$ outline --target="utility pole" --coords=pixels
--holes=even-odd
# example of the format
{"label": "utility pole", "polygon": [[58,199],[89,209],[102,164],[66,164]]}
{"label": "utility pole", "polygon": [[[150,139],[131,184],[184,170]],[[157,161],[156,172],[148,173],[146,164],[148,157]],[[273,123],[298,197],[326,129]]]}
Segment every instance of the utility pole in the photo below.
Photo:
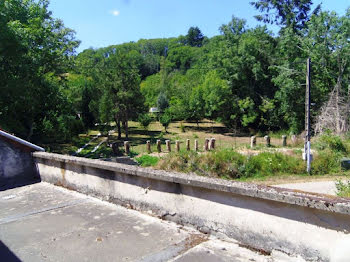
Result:
{"label": "utility pole", "polygon": [[307,172],[310,173],[311,169],[311,149],[310,140],[311,135],[310,114],[310,105],[311,99],[310,95],[311,83],[310,73],[311,67],[311,60],[309,57],[307,60],[306,82],[305,111],[305,129],[306,133],[305,140],[304,151],[307,163]]}

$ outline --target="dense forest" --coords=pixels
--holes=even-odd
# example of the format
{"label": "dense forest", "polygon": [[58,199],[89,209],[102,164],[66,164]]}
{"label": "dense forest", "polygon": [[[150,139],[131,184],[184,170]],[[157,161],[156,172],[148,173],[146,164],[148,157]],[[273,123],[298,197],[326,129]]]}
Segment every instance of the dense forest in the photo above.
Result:
{"label": "dense forest", "polygon": [[[150,119],[148,112],[151,107],[156,107],[160,110],[159,119],[164,126],[176,120],[199,121],[205,118],[221,122],[230,129],[241,131],[251,130],[272,131],[284,129],[297,134],[304,129],[306,58],[312,58],[312,115],[314,119],[336,85],[347,100],[350,89],[350,8],[343,17],[333,12],[323,11],[321,6],[312,9],[312,0],[259,0],[251,3],[262,13],[257,18],[262,25],[250,29],[244,20],[234,16],[218,29],[218,35],[210,38],[205,36],[198,27],[190,27],[187,34],[165,39],[142,39],[138,41],[96,49],[90,48],[76,55],[75,50],[79,44],[72,29],[66,28],[61,20],[53,18],[48,9],[49,1],[19,0],[0,1],[0,127],[26,139],[34,141],[68,140],[77,134],[92,127],[97,123],[108,123],[115,120],[119,134],[124,130],[126,137],[128,120],[136,120],[146,125]],[[277,35],[270,32],[265,24],[277,24],[280,29]]]}

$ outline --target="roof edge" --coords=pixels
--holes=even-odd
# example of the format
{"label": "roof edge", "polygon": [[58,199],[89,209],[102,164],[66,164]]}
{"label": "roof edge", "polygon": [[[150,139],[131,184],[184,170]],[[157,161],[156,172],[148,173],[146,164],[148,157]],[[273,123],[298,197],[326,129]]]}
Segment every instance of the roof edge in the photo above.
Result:
{"label": "roof edge", "polygon": [[7,138],[13,141],[18,143],[35,150],[36,151],[40,151],[44,152],[45,150],[45,149],[29,142],[20,138],[10,134],[1,130],[0,131],[0,136],[6,137]]}

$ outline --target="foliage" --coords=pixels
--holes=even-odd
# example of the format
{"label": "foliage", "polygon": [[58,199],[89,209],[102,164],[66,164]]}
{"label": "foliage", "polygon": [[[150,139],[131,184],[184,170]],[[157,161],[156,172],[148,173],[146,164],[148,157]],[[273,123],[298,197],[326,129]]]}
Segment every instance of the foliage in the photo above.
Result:
{"label": "foliage", "polygon": [[164,112],[169,106],[169,102],[165,94],[163,93],[159,93],[157,100],[157,105],[158,109],[160,112]]}
{"label": "foliage", "polygon": [[316,141],[315,146],[318,150],[318,154],[314,157],[314,161],[312,163],[312,174],[328,174],[332,172],[336,173],[341,171],[341,167],[340,162],[343,157],[347,156],[348,152],[348,146],[345,140],[338,136],[332,134],[328,132],[328,133],[321,135]]}
{"label": "foliage", "polygon": [[201,47],[203,43],[204,37],[204,36],[201,31],[198,27],[190,27],[186,36],[186,44],[187,44],[193,47]]}
{"label": "foliage", "polygon": [[305,174],[305,167],[304,163],[301,159],[284,155],[280,153],[271,153],[265,152],[255,156],[244,156],[230,149],[211,151],[206,154],[199,154],[195,152],[182,151],[178,153],[173,153],[169,154],[160,160],[157,166],[158,168],[168,170],[174,170],[182,172],[193,172],[203,176],[218,177],[228,179],[232,179],[252,177],[271,176],[281,174]]}
{"label": "foliage", "polygon": [[137,157],[135,160],[137,161],[140,166],[146,167],[153,166],[157,165],[157,164],[159,160],[159,158],[154,156],[146,155],[142,155],[141,157]]}
{"label": "foliage", "polygon": [[[0,105],[0,126],[26,139],[39,140],[71,139],[84,126],[85,130],[99,123],[116,122],[119,139],[123,130],[128,137],[128,121],[138,119],[146,125],[150,120],[144,115],[150,107],[158,107],[160,111],[160,121],[166,130],[171,121],[193,120],[198,122],[205,118],[221,122],[228,128],[246,132],[257,130],[263,133],[271,131],[286,130],[298,134],[304,129],[305,114],[304,110],[306,58],[310,57],[312,61],[312,121],[316,118],[323,104],[328,101],[330,93],[337,85],[342,101],[349,101],[350,61],[350,8],[342,17],[333,12],[323,12],[318,5],[313,11],[310,0],[297,1],[257,0],[251,4],[262,13],[256,18],[267,23],[277,23],[282,28],[276,37],[265,26],[247,27],[245,20],[235,17],[219,28],[219,35],[209,38],[205,37],[198,27],[190,27],[187,35],[163,39],[147,39],[95,49],[87,49],[74,57],[74,51],[79,43],[75,38],[73,31],[63,26],[63,22],[53,18],[47,8],[49,2],[44,0],[34,1],[7,0],[0,2]],[[330,149],[334,153],[346,154],[344,149]],[[323,141],[333,147],[341,146],[335,140],[333,144]]]}
{"label": "foliage", "polygon": [[[124,124],[125,134],[128,138],[128,129],[127,122],[132,119],[135,119],[138,115],[146,110],[144,106],[144,101],[139,88],[140,78],[136,69],[134,69],[138,57],[137,53],[133,50],[127,53],[117,50],[113,53],[109,54],[109,57],[103,62],[107,63],[109,70],[105,70],[104,73],[100,72],[99,82],[102,87],[103,85],[103,94],[100,101],[100,106],[99,110],[100,114],[100,119],[104,122],[108,122],[114,120],[119,126],[121,121]],[[121,136],[120,128],[118,128],[118,137]]]}
{"label": "foliage", "polygon": [[172,120],[172,119],[171,115],[167,112],[165,112],[165,113],[161,115],[160,119],[160,123],[162,124],[165,129],[165,132],[167,132],[167,128],[171,122]]}
{"label": "foliage", "polygon": [[341,181],[342,180],[337,180],[335,183],[337,191],[337,195],[341,197],[345,197],[349,198],[350,196],[350,180],[349,180],[345,182]]}
{"label": "foliage", "polygon": [[[295,30],[302,29],[303,27],[310,17],[310,14],[312,2],[311,0],[289,0],[285,1],[275,0],[260,0],[250,3],[258,10],[266,13],[262,15],[255,16],[258,21],[262,21],[268,23],[274,23],[288,27],[292,28]],[[320,8],[320,5],[311,13],[316,14]]]}
{"label": "foliage", "polygon": [[[53,18],[48,10],[48,1],[42,0],[37,1],[31,0],[26,1],[16,0],[0,1],[0,83],[0,122],[2,127],[19,136],[29,140],[33,139],[40,140],[47,133],[53,133],[49,130],[55,129],[59,126],[64,129],[69,128],[61,126],[67,123],[56,118],[75,115],[59,87],[63,83],[65,70],[71,63],[75,48],[80,44],[75,40],[74,31],[65,27],[62,21]],[[56,139],[56,135],[50,139]]]}
{"label": "foliage", "polygon": [[348,152],[347,148],[342,139],[340,136],[332,135],[331,133],[327,133],[322,135],[318,138],[316,145],[316,147],[320,150],[330,149],[332,151],[336,153],[341,153],[345,154]]}
{"label": "foliage", "polygon": [[142,126],[143,127],[146,129],[153,120],[151,116],[150,115],[146,113],[147,114],[140,114],[138,117],[138,121]]}

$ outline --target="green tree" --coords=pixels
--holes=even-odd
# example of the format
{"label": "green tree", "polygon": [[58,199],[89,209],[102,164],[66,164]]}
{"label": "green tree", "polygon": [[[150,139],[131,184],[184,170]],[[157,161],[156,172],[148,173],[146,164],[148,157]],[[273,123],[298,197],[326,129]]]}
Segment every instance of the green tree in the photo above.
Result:
{"label": "green tree", "polygon": [[75,49],[80,44],[75,39],[74,31],[66,28],[61,20],[54,19],[48,9],[49,2],[44,0],[35,1],[31,0],[24,1],[18,0],[6,0],[0,2],[0,109],[0,123],[2,127],[26,139],[31,140],[33,136],[38,139],[44,135],[46,126],[58,127],[57,119],[64,114],[68,114],[74,118],[74,113],[69,108],[69,104],[63,96],[59,86],[64,82],[66,72]]}
{"label": "green tree", "polygon": [[170,114],[166,111],[165,113],[161,115],[160,120],[160,122],[163,126],[165,130],[166,133],[167,131],[167,129],[172,120],[171,114]]}
{"label": "green tree", "polygon": [[198,27],[190,27],[186,36],[186,43],[191,46],[194,47],[201,47],[203,44],[204,36],[201,31]]}
{"label": "green tree", "polygon": [[159,94],[157,100],[157,105],[158,109],[161,113],[165,112],[165,111],[169,106],[169,101],[166,95],[162,92],[160,93]]}
{"label": "green tree", "polygon": [[136,119],[139,114],[145,111],[143,95],[141,95],[140,88],[140,77],[137,69],[135,66],[137,59],[137,55],[135,55],[135,51],[131,51],[126,53],[116,49],[116,52],[108,57],[105,62],[108,69],[101,73],[99,83],[103,89],[103,95],[100,102],[100,117],[103,122],[108,122],[113,120],[117,123],[118,131],[118,139],[121,139],[121,124],[123,125],[126,138],[128,138],[128,121],[132,119]]}
{"label": "green tree", "polygon": [[255,16],[257,20],[272,24],[275,23],[282,26],[290,28],[295,32],[304,28],[306,22],[308,21],[312,14],[316,14],[319,12],[321,5],[318,5],[311,13],[312,0],[283,0],[285,1],[277,0],[260,0],[251,2],[252,5],[261,12],[266,12],[262,15]]}

